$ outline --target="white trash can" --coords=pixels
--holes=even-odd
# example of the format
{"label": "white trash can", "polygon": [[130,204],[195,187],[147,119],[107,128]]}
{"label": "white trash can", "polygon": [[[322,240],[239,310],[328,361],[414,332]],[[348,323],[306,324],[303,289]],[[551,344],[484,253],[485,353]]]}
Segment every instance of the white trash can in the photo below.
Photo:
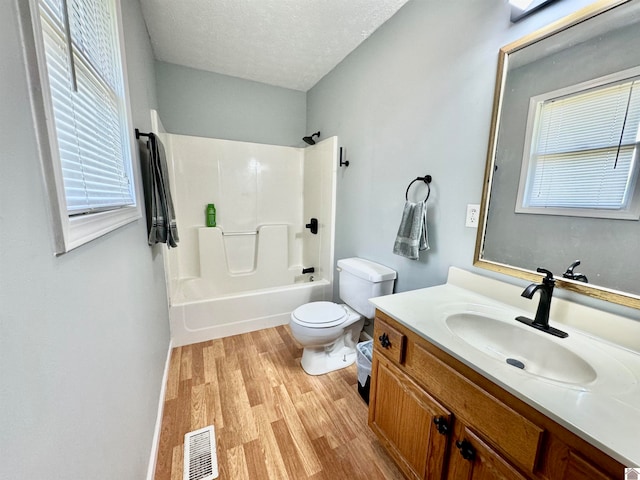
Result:
{"label": "white trash can", "polygon": [[373,340],[368,340],[370,341],[361,342],[356,345],[357,359],[356,357],[358,382],[358,391],[360,395],[367,404],[369,403],[369,397],[372,362],[373,344]]}

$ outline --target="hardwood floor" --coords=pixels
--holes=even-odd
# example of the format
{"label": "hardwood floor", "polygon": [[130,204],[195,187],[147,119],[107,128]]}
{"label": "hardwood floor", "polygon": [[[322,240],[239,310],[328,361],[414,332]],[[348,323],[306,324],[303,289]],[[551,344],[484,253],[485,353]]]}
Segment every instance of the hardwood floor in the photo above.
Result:
{"label": "hardwood floor", "polygon": [[383,449],[367,425],[367,407],[357,392],[356,365],[321,376],[308,376],[299,365],[302,351],[292,337],[287,325],[251,333],[175,348],[171,355],[155,480],[182,480],[184,434],[211,424],[215,427],[220,480],[323,479],[403,479],[402,475]]}

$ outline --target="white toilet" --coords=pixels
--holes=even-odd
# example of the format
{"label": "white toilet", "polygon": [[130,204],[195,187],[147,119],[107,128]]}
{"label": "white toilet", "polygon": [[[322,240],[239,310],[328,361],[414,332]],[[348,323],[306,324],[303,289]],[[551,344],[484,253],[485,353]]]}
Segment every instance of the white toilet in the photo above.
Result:
{"label": "white toilet", "polygon": [[303,346],[302,367],[309,375],[320,375],[349,366],[356,361],[356,346],[366,318],[372,320],[376,309],[367,299],[392,293],[396,272],[388,267],[360,258],[349,258],[337,261],[339,276],[339,295],[346,305],[323,301],[307,303],[294,310],[291,315],[290,326],[293,337]]}

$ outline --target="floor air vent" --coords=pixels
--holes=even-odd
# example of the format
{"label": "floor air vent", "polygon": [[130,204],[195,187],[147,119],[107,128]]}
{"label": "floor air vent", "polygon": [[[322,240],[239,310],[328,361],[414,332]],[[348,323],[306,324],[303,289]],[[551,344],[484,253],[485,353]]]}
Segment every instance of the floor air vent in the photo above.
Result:
{"label": "floor air vent", "polygon": [[184,469],[183,480],[212,480],[218,478],[218,468],[216,451],[214,427],[209,426],[199,430],[187,433],[184,439]]}

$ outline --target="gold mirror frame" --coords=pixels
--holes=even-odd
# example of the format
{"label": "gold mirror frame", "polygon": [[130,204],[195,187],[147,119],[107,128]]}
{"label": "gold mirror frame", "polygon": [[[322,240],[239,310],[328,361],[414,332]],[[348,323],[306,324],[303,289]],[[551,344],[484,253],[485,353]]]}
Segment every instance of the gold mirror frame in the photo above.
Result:
{"label": "gold mirror frame", "polygon": [[[593,4],[501,48],[499,52],[499,56],[492,117],[480,212],[479,225],[476,241],[474,257],[474,266],[534,282],[539,282],[542,275],[532,271],[509,265],[485,260],[481,258],[486,228],[486,218],[488,211],[488,203],[493,177],[503,89],[506,79],[508,63],[508,56],[531,45],[588,20],[614,8],[618,7],[633,0],[599,0]],[[557,278],[556,283],[557,287],[598,299],[634,308],[640,309],[640,296],[603,287],[586,284],[581,282]]]}

